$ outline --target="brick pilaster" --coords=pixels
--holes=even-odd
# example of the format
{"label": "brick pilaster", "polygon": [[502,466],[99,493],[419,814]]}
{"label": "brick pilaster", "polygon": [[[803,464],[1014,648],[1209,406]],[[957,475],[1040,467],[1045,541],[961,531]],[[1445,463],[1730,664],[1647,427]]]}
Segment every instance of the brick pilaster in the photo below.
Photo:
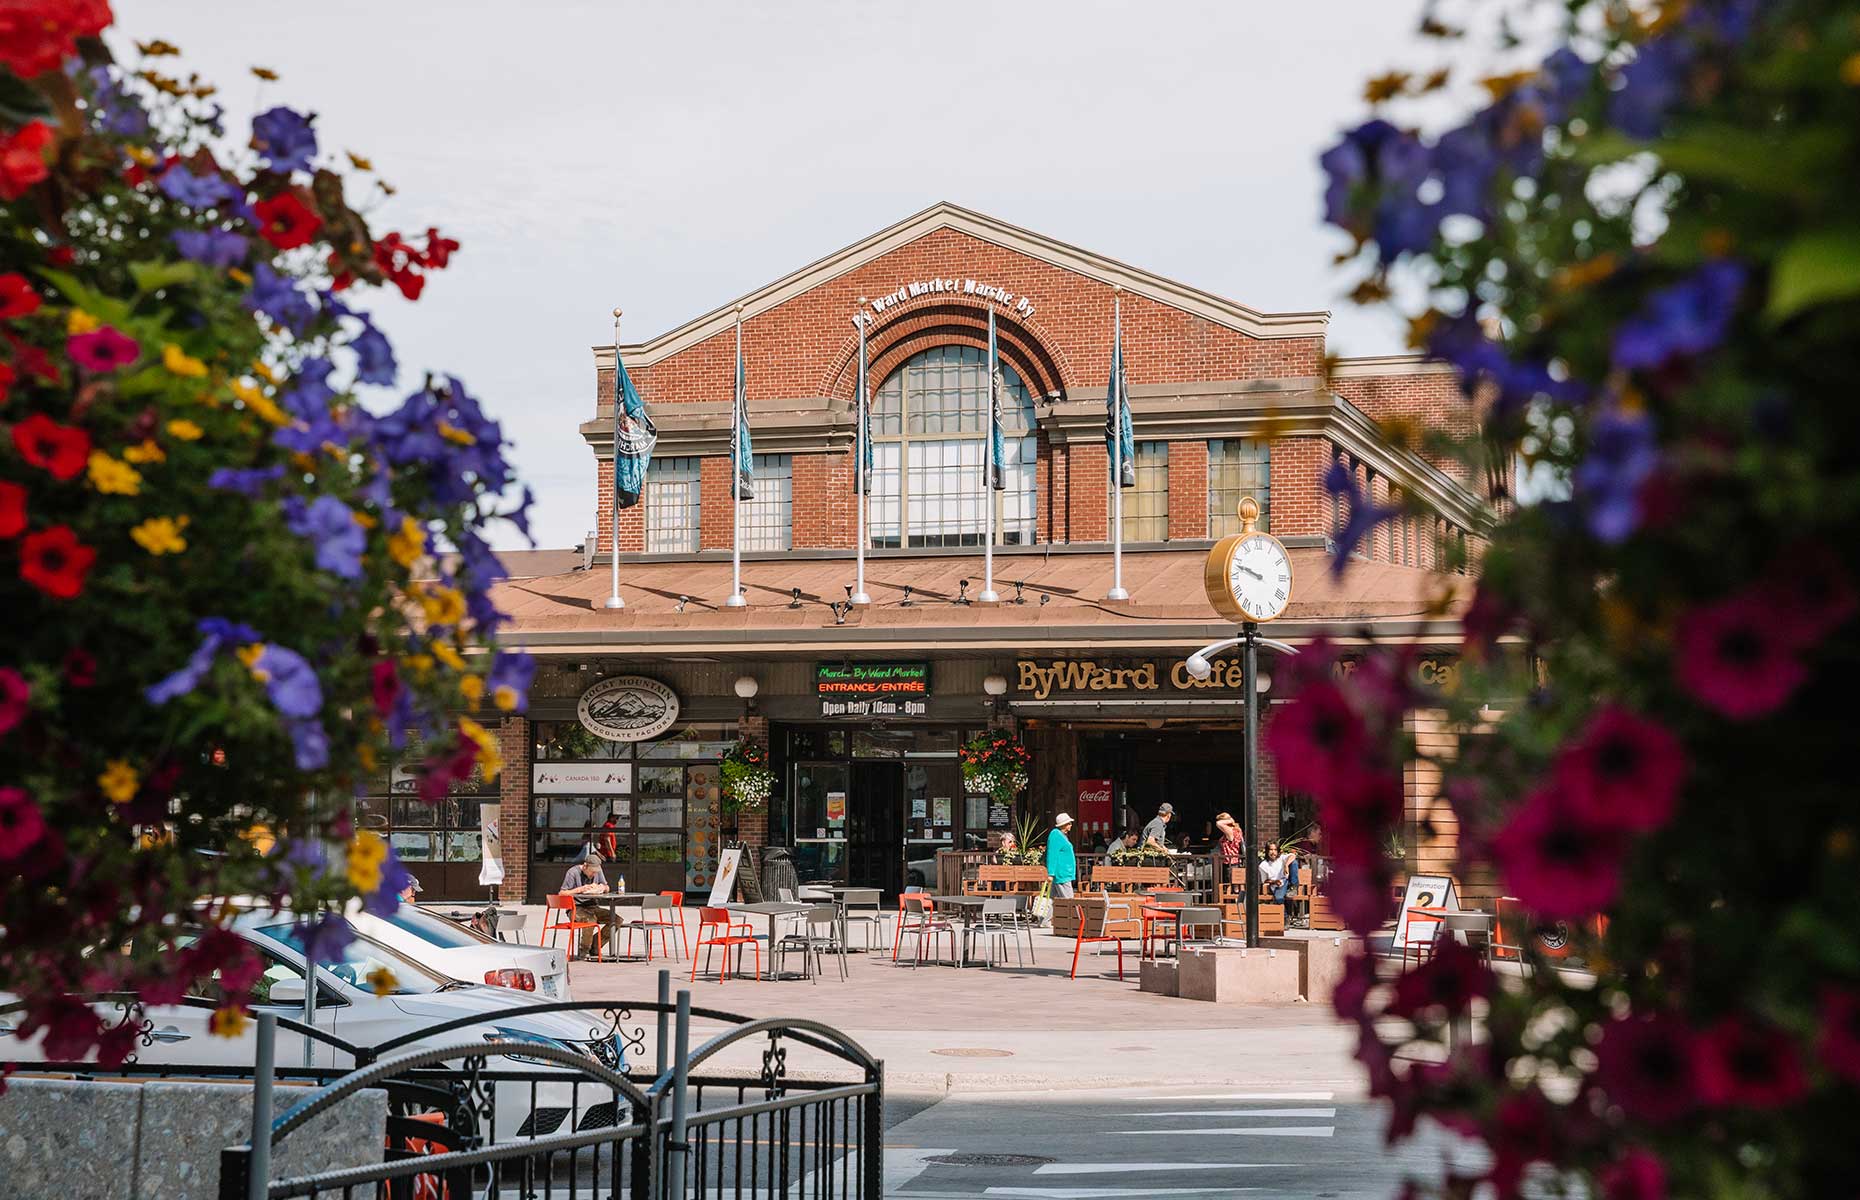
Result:
{"label": "brick pilaster", "polygon": [[505,878],[497,891],[500,901],[522,903],[527,899],[528,865],[530,848],[531,756],[530,723],[525,716],[508,716],[499,726],[500,752],[504,761],[500,784],[499,832],[502,844]]}
{"label": "brick pilaster", "polygon": [[[761,849],[768,844],[768,812],[766,808],[757,811],[739,810],[736,815],[737,836],[749,854],[753,854],[759,871]],[[766,717],[759,714],[746,714],[738,718],[737,729],[739,738],[759,742],[767,747],[769,736],[769,723]],[[770,804],[777,802],[772,795]]]}

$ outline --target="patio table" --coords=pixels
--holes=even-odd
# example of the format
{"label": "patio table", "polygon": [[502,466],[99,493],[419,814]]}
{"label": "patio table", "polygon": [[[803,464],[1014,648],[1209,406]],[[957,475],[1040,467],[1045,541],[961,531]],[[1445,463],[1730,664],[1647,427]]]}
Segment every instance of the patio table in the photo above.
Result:
{"label": "patio table", "polygon": [[[763,974],[758,978],[767,979],[774,978],[773,971],[777,939],[775,929],[777,919],[783,916],[791,916],[805,913],[817,905],[808,903],[792,902],[764,902],[752,903],[733,903],[722,906],[731,913],[759,916],[764,919],[769,953],[763,961]],[[839,937],[844,941],[843,913]]]}
{"label": "patio table", "polygon": [[[621,907],[644,908],[645,900],[658,897],[656,893],[620,892],[578,894],[574,898],[577,904],[616,910]],[[607,955],[584,960],[610,963],[638,961],[646,961],[642,958],[622,957],[614,953],[611,944]]]}
{"label": "patio table", "polygon": [[[932,895],[928,897],[937,908],[949,911],[960,919],[964,927],[960,943],[958,967],[970,965],[967,960],[971,929],[982,914],[983,906],[991,900],[1016,898],[1008,895],[987,896],[983,895],[966,895],[954,896]],[[1031,934],[1028,942],[1031,949]]]}

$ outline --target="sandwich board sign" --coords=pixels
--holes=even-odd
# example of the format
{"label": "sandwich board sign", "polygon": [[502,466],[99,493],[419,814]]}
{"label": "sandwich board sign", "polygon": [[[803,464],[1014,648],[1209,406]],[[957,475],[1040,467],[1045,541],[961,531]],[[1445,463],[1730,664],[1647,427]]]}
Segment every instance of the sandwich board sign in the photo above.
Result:
{"label": "sandwich board sign", "polygon": [[1426,919],[1411,920],[1411,909],[1440,909],[1456,913],[1462,911],[1452,877],[1443,875],[1412,875],[1407,882],[1393,945],[1398,950],[1410,947],[1432,945],[1440,928],[1440,922]]}
{"label": "sandwich board sign", "polygon": [[740,867],[743,851],[741,847],[731,847],[722,851],[719,861],[716,876],[711,889],[708,905],[712,907],[720,907],[730,902]]}

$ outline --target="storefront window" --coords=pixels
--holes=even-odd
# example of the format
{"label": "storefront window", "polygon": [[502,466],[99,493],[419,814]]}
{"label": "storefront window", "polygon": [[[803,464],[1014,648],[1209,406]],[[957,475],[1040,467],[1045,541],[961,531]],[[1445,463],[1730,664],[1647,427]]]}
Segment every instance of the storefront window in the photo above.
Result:
{"label": "storefront window", "polygon": [[859,730],[852,733],[852,753],[854,758],[900,758],[915,748],[916,738],[911,730]]}
{"label": "storefront window", "polygon": [[641,744],[638,756],[643,760],[687,760],[720,759],[737,741],[735,726],[718,723],[693,723],[652,742]]}
{"label": "storefront window", "polygon": [[1236,534],[1241,530],[1236,507],[1245,496],[1252,496],[1260,506],[1258,529],[1270,529],[1270,451],[1268,442],[1237,439],[1218,439],[1208,442],[1209,536],[1215,538]]}
{"label": "storefront window", "polygon": [[988,389],[984,350],[967,346],[942,346],[921,352],[905,362],[878,388],[873,404],[874,474],[870,532],[872,547],[980,546],[989,534],[987,504],[998,504],[996,519],[1001,544],[1030,544],[1034,539],[1036,441],[1031,397],[1017,373],[1003,362],[1003,471],[1007,479],[1004,491],[984,490]]}
{"label": "storefront window", "polygon": [[804,729],[789,732],[788,757],[793,760],[816,758],[842,758],[846,752],[846,736],[843,730]]}
{"label": "storefront window", "polygon": [[1125,490],[1122,498],[1123,536],[1127,542],[1161,542],[1168,538],[1168,444],[1159,440],[1134,443],[1135,486]]}
{"label": "storefront window", "polygon": [[753,455],[752,477],[756,496],[744,502],[741,520],[741,545],[745,551],[776,551],[789,549],[791,545],[792,515],[792,478],[791,455]]}
{"label": "storefront window", "polygon": [[477,878],[481,856],[481,805],[500,803],[499,781],[486,779],[478,770],[467,780],[453,785],[450,795],[429,805],[418,796],[418,769],[427,752],[419,733],[410,731],[401,750],[394,752],[382,770],[358,782],[354,802],[358,826],[382,833],[401,860],[407,863],[429,896],[436,899],[479,894]]}
{"label": "storefront window", "polygon": [[632,758],[632,744],[607,740],[592,733],[578,722],[537,722],[535,726],[534,753],[536,761],[616,760]]}
{"label": "storefront window", "polygon": [[644,498],[647,552],[655,553],[695,552],[698,548],[700,501],[699,460],[695,457],[655,458],[649,466],[645,483]]}
{"label": "storefront window", "polygon": [[843,837],[845,833],[849,769],[844,763],[799,764],[794,768],[795,788],[794,806],[796,840]]}

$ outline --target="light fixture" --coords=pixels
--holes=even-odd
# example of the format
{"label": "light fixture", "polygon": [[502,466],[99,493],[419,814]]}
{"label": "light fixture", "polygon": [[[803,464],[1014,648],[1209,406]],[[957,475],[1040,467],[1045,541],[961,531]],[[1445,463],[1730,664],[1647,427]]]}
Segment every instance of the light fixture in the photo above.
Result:
{"label": "light fixture", "polygon": [[1050,601],[1051,598],[1050,593],[1042,593],[1040,597],[1039,604],[1042,607],[1046,606]]}
{"label": "light fixture", "polygon": [[1012,602],[1016,604],[1024,604],[1026,603],[1023,593],[1024,585],[1024,581],[1016,580],[1013,584],[1015,591],[1015,596]]}
{"label": "light fixture", "polygon": [[1272,677],[1269,672],[1261,672],[1257,673],[1256,682],[1256,691],[1261,694],[1268,692],[1272,684]]}
{"label": "light fixture", "polygon": [[676,610],[679,614],[685,612],[688,602],[689,604],[690,596],[681,594],[678,599]]}
{"label": "light fixture", "polygon": [[1200,653],[1196,652],[1190,655],[1185,662],[1185,667],[1189,675],[1196,680],[1205,680],[1210,677],[1212,670],[1211,662]]}
{"label": "light fixture", "polygon": [[759,692],[759,681],[752,676],[744,675],[737,678],[734,682],[733,688],[736,695],[743,700],[753,700]]}
{"label": "light fixture", "polygon": [[999,674],[990,674],[984,678],[982,685],[985,694],[992,697],[1002,696],[1007,692],[1008,682],[1006,678]]}
{"label": "light fixture", "polygon": [[791,609],[797,609],[801,607],[801,589],[797,586],[791,589],[791,603],[787,606]]}
{"label": "light fixture", "polygon": [[835,601],[829,604],[830,609],[835,613],[835,625],[844,625],[847,612],[852,608],[850,602]]}
{"label": "light fixture", "polygon": [[967,578],[959,580],[959,596],[956,602],[965,605],[970,603],[966,594],[969,583]]}
{"label": "light fixture", "polygon": [[912,598],[913,586],[906,583],[903,587],[903,597],[900,607],[910,607],[913,603]]}

